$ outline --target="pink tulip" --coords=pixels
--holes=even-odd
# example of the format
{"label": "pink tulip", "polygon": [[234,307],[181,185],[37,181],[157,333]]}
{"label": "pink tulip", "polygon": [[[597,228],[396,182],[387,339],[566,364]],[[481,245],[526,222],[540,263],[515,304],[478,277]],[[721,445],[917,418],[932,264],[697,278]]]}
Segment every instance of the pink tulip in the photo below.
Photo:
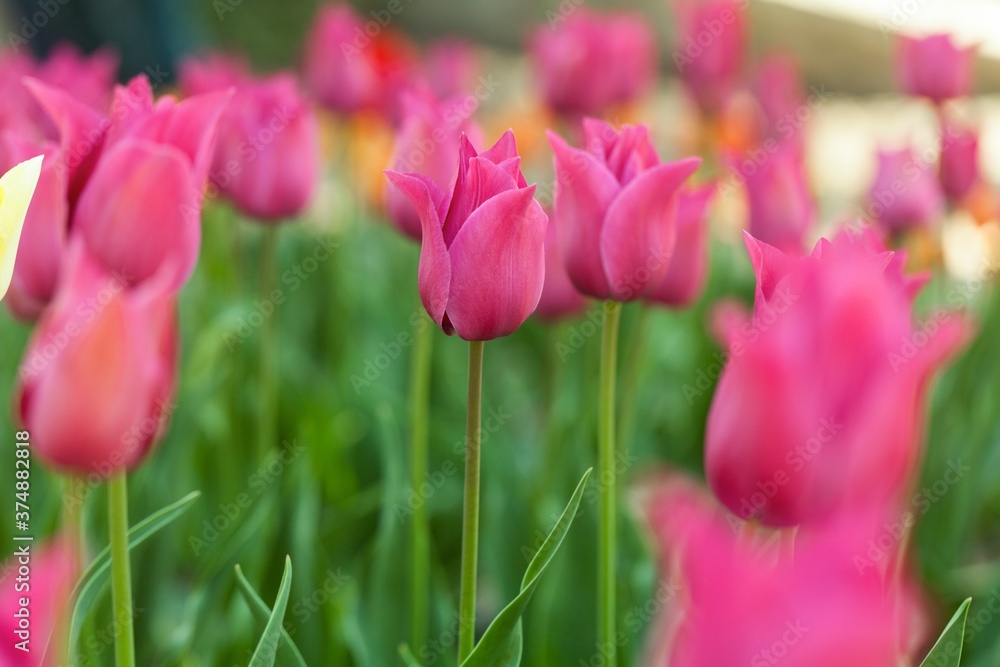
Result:
{"label": "pink tulip", "polygon": [[391,114],[395,96],[402,85],[413,77],[417,59],[408,44],[389,27],[382,26],[374,19],[366,21],[347,4],[331,4],[320,10],[307,37],[302,66],[306,87],[321,105],[337,113],[350,114],[366,110],[373,110]]}
{"label": "pink tulip", "polygon": [[558,244],[557,218],[550,216],[545,239],[545,274],[543,288],[536,312],[539,317],[546,321],[555,321],[581,313],[586,308],[586,300],[575,288],[566,271]]}
{"label": "pink tulip", "polygon": [[554,165],[557,183],[553,213],[560,221],[560,243],[570,279],[581,293],[595,298],[628,301],[643,297],[663,282],[675,246],[677,193],[683,182],[697,170],[701,159],[691,158],[662,164],[650,142],[646,126],[624,125],[619,132],[600,121],[585,118],[583,125],[586,149],[576,149],[552,132],[547,134],[555,152]]}
{"label": "pink tulip", "polygon": [[529,49],[533,64],[539,78],[542,95],[548,105],[557,112],[570,115],[603,114],[613,105],[633,101],[648,90],[654,79],[657,59],[654,37],[644,17],[629,13],[598,14],[578,7],[572,14],[551,25],[538,28],[529,39]]}
{"label": "pink tulip", "polygon": [[182,95],[186,97],[244,86],[253,79],[249,66],[242,57],[220,53],[210,53],[200,58],[187,58],[180,63],[178,74],[178,80]]}
{"label": "pink tulip", "polygon": [[[396,137],[391,164],[391,170],[406,173],[419,173],[431,179],[442,192],[447,191],[456,172],[455,155],[459,152],[460,137],[463,133],[469,136],[474,144],[481,142],[481,132],[477,124],[462,113],[458,101],[438,101],[429,95],[407,94],[403,100],[404,118]],[[421,235],[421,217],[413,202],[398,188],[387,182],[385,188],[385,206],[389,217],[404,234],[419,242]]]}
{"label": "pink tulip", "polygon": [[925,97],[938,104],[950,99],[969,95],[973,86],[972,73],[976,52],[974,47],[962,48],[957,46],[947,34],[934,34],[922,38],[900,37],[897,45],[896,62],[896,76],[899,87],[907,94]]}
{"label": "pink tulip", "polygon": [[130,275],[107,271],[81,242],[72,245],[60,289],[32,337],[21,365],[18,402],[20,419],[31,433],[34,452],[48,465],[63,472],[107,475],[136,466],[145,458],[164,429],[175,384],[176,328],[171,268],[165,265],[158,275],[132,289]]}
{"label": "pink tulip", "polygon": [[111,120],[101,154],[73,212],[72,233],[82,235],[96,259],[102,262],[107,270],[120,272],[136,283],[148,280],[167,264],[173,269],[172,289],[179,289],[194,269],[200,244],[200,215],[202,196],[212,154],[218,122],[230,93],[209,93],[178,102],[168,96],[153,104],[151,90],[144,76],[133,80],[127,88],[118,87]]}
{"label": "pink tulip", "polygon": [[493,147],[479,155],[464,134],[461,140],[457,177],[450,192],[444,191],[427,176],[386,171],[389,180],[407,196],[419,210],[422,227],[421,253],[418,280],[421,299],[431,318],[448,334],[456,333],[465,340],[482,341],[512,334],[533,312],[539,300],[544,280],[544,239],[548,218],[534,198],[536,186],[527,186],[521,171],[513,132],[508,130]]}
{"label": "pink tulip", "polygon": [[759,66],[753,82],[753,93],[761,109],[763,126],[761,135],[782,142],[791,142],[801,151],[804,140],[803,136],[807,118],[806,113],[811,114],[802,86],[799,69],[795,61],[783,55],[773,55],[766,58]]}
{"label": "pink tulip", "polygon": [[691,305],[699,297],[707,277],[709,245],[707,210],[715,193],[715,184],[694,188],[685,188],[679,192],[677,210],[677,233],[675,249],[666,275],[662,283],[649,294],[648,299],[672,307],[681,308]]}
{"label": "pink tulip", "polygon": [[944,201],[940,186],[931,164],[923,162],[910,147],[899,150],[882,150],[877,153],[878,167],[875,180],[869,192],[867,213],[887,231],[896,232],[913,227],[927,227],[937,221],[943,213]]}
{"label": "pink tulip", "polygon": [[911,317],[914,282],[901,274],[902,259],[887,252],[873,252],[870,245],[843,235],[831,243],[822,239],[810,257],[792,257],[747,235],[746,243],[757,278],[753,316],[741,322],[727,317],[726,344],[731,357],[720,379],[708,417],[705,451],[706,470],[710,485],[724,505],[744,519],[757,518],[768,525],[789,525],[814,521],[839,508],[883,504],[896,497],[911,478],[919,457],[924,396],[932,373],[960,346],[970,328],[960,315],[942,310],[917,327]]}
{"label": "pink tulip", "polygon": [[805,248],[805,240],[815,219],[815,210],[802,157],[796,146],[784,143],[751,169],[741,168],[747,195],[748,211],[748,227],[751,234],[763,241],[791,253],[802,253]]}
{"label": "pink tulip", "polygon": [[[80,571],[80,560],[70,535],[55,537],[41,543],[16,542],[14,552],[3,565],[0,581],[4,582],[0,599],[0,610],[5,640],[0,647],[0,665],[15,667],[43,667],[61,664],[57,658],[62,650],[63,638],[52,636],[58,627],[65,631],[70,612],[70,597]],[[27,651],[21,650],[18,645],[22,640],[18,633],[25,611],[27,609],[30,635],[26,644]],[[31,573],[25,589],[15,585],[19,578],[19,567],[29,565]],[[29,562],[24,564],[18,546],[30,548]]]}
{"label": "pink tulip", "polygon": [[447,39],[432,44],[425,57],[426,77],[430,88],[439,99],[445,99],[459,95],[466,95],[476,87],[480,70],[480,64],[477,50],[473,44],[459,39]]}
{"label": "pink tulip", "polygon": [[979,135],[976,129],[964,126],[949,118],[943,118],[940,134],[941,142],[939,172],[939,180],[944,194],[953,202],[961,202],[980,180],[979,155]]}
{"label": "pink tulip", "polygon": [[181,71],[181,86],[188,92],[205,93],[235,87],[235,94],[220,119],[210,177],[215,186],[244,213],[260,221],[271,222],[300,215],[310,203],[319,174],[318,123],[313,111],[303,98],[292,75],[284,73],[255,81],[238,62],[217,56],[203,63],[187,61]]}
{"label": "pink tulip", "polygon": [[[661,549],[662,579],[657,594],[663,608],[650,631],[643,665],[647,667],[724,667],[780,664],[785,667],[885,667],[909,663],[913,620],[923,613],[909,578],[884,579],[875,568],[859,571],[857,558],[865,558],[866,517],[851,517],[818,530],[802,531],[795,538],[794,554],[780,551],[777,539],[747,537],[751,529],[716,506],[694,483],[675,475],[655,483],[644,493],[643,510]],[[892,553],[885,559],[892,565]]]}
{"label": "pink tulip", "polygon": [[677,26],[676,43],[673,59],[682,80],[691,96],[703,111],[718,114],[738,83],[742,72],[747,29],[745,13],[746,2],[739,0],[671,0]]}

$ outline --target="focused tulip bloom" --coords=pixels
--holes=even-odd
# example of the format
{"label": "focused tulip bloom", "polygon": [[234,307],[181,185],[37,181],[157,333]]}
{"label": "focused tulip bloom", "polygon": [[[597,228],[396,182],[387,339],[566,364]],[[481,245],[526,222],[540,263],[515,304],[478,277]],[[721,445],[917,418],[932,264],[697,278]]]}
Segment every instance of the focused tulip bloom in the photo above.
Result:
{"label": "focused tulip bloom", "polygon": [[211,182],[245,214],[263,222],[274,222],[301,214],[310,203],[319,177],[319,130],[315,115],[300,93],[292,74],[276,74],[263,79],[253,79],[238,62],[227,61],[217,56],[203,64],[188,61],[181,71],[182,86],[190,93],[206,93],[235,87],[235,94],[221,116],[210,174]]}
{"label": "focused tulip bloom", "polygon": [[679,74],[689,93],[703,111],[714,114],[719,112],[739,81],[743,65],[746,36],[745,3],[740,0],[671,0],[677,27],[676,45],[673,58]]}
{"label": "focused tulip bloom", "polygon": [[581,313],[586,308],[586,300],[574,286],[566,271],[560,250],[557,229],[558,221],[554,216],[550,217],[545,239],[545,275],[543,288],[536,312],[538,316],[544,320],[553,321]]}
{"label": "focused tulip bloom", "polygon": [[896,74],[897,82],[902,91],[911,95],[925,97],[938,104],[950,99],[968,95],[972,89],[972,74],[976,51],[974,47],[963,48],[956,45],[948,34],[934,34],[923,38],[899,37],[896,56]]}
{"label": "focused tulip bloom", "polygon": [[200,216],[203,193],[213,151],[218,121],[229,98],[229,93],[209,93],[178,102],[168,95],[154,104],[149,81],[140,75],[127,86],[116,89],[115,108],[127,110],[112,116],[100,155],[73,211],[72,232],[83,237],[95,257],[111,272],[118,272],[136,283],[150,279],[165,264],[173,269],[172,288],[178,290],[192,273],[197,260],[201,237]]}
{"label": "focused tulip bloom", "polygon": [[980,180],[979,151],[979,135],[976,129],[964,126],[953,120],[944,117],[940,133],[941,141],[939,172],[940,185],[945,195],[953,202],[962,202]]}
{"label": "focused tulip bloom", "polygon": [[746,190],[748,207],[748,228],[752,236],[792,254],[805,251],[805,240],[815,219],[815,209],[803,161],[796,146],[789,144],[780,147],[752,169],[742,173]]}
{"label": "focused tulip bloom", "polygon": [[[908,578],[886,581],[873,569],[860,572],[855,560],[864,555],[864,520],[842,521],[819,530],[799,532],[793,554],[771,555],[765,545],[739,534],[738,521],[728,516],[691,482],[676,475],[650,484],[642,509],[661,549],[661,585],[663,608],[650,631],[643,664],[647,667],[714,667],[779,663],[791,667],[838,667],[848,664],[863,667],[885,667],[910,663],[910,650],[923,639],[913,628],[923,611]],[[720,641],[719,628],[725,628],[725,639]]]}
{"label": "focused tulip bloom", "polygon": [[[396,137],[391,164],[391,170],[403,173],[420,173],[433,181],[442,192],[447,191],[456,172],[455,155],[459,153],[460,137],[464,132],[475,145],[481,141],[481,132],[475,122],[458,112],[454,101],[440,102],[428,95],[408,94],[403,99],[404,118]],[[418,241],[421,237],[421,221],[419,212],[409,197],[391,183],[385,182],[385,207],[389,217],[404,234]]]}
{"label": "focused tulip bloom", "polygon": [[917,327],[912,320],[912,301],[920,282],[902,275],[902,258],[843,234],[832,243],[822,239],[809,257],[792,257],[747,235],[747,247],[757,278],[753,316],[740,321],[728,316],[724,340],[731,357],[721,376],[708,417],[705,451],[707,479],[720,501],[743,519],[757,518],[768,525],[790,525],[814,521],[840,508],[886,503],[898,495],[909,480],[919,459],[924,396],[932,373],[960,346],[970,327],[959,314],[942,311]]}
{"label": "focused tulip bloom", "polygon": [[878,166],[875,180],[869,192],[867,213],[887,231],[897,232],[913,227],[928,227],[939,219],[944,209],[944,200],[938,180],[931,165],[921,162],[911,148],[878,151]]}
{"label": "focused tulip bloom", "polygon": [[320,9],[307,36],[302,66],[305,85],[318,102],[331,111],[343,114],[352,114],[367,109],[391,114],[395,94],[404,82],[412,78],[418,58],[406,41],[389,28],[380,25],[374,37],[365,32],[368,25],[348,4],[333,4]]}
{"label": "focused tulip bloom", "polygon": [[39,155],[15,166],[0,177],[0,300],[5,296],[11,283],[23,227],[28,209],[34,195],[41,171],[43,158]]}
{"label": "focused tulip bloom", "polygon": [[[10,639],[0,645],[0,665],[15,667],[50,667],[62,663],[58,658],[62,649],[63,640],[52,635],[58,630],[67,631],[66,623],[69,619],[71,594],[80,570],[79,554],[73,546],[73,537],[65,534],[31,546],[30,569],[31,573],[27,588],[22,589],[13,585],[18,577],[18,569],[24,565],[17,554],[10,557],[0,572],[0,581],[6,582],[0,594],[0,613],[3,619],[3,634]],[[26,642],[20,646],[22,640],[16,632],[25,609],[29,615],[30,632]]]}
{"label": "focused tulip bloom", "polygon": [[670,260],[668,270],[663,282],[646,297],[651,301],[678,308],[689,306],[698,299],[703,289],[708,270],[709,242],[707,213],[715,192],[715,184],[692,188],[685,188],[679,192],[677,210],[677,238],[673,256]]}
{"label": "focused tulip bloom", "polygon": [[571,115],[600,115],[614,105],[633,101],[648,90],[654,80],[657,58],[654,37],[643,16],[626,13],[598,14],[578,7],[572,14],[555,25],[538,28],[530,39],[529,50],[545,102],[556,112]]}
{"label": "focused tulip bloom", "polygon": [[553,213],[559,220],[560,243],[569,277],[580,292],[593,298],[629,301],[645,296],[663,283],[675,245],[677,193],[685,180],[695,172],[700,164],[700,158],[690,158],[663,164],[649,140],[648,127],[624,125],[619,132],[600,120],[584,119],[585,149],[572,148],[559,136],[550,132],[549,139],[555,152],[554,163],[557,185]]}
{"label": "focused tulip bloom", "polygon": [[511,334],[532,314],[539,300],[544,280],[544,245],[547,217],[534,197],[536,185],[528,186],[521,172],[514,135],[509,130],[489,149],[479,155],[466,136],[461,138],[456,180],[450,193],[444,191],[428,176],[387,171],[387,178],[416,205],[422,223],[421,252],[418,281],[422,301],[431,318],[448,334],[456,333],[467,341],[484,341]]}
{"label": "focused tulip bloom", "polygon": [[175,302],[171,289],[172,273],[168,265],[156,276],[132,289],[128,275],[110,273],[93,258],[84,244],[77,242],[71,247],[63,280],[55,300],[40,321],[21,363],[17,405],[22,424],[31,431],[33,451],[48,465],[57,470],[80,474],[108,474],[135,467],[146,457],[166,426],[175,384],[176,331]]}

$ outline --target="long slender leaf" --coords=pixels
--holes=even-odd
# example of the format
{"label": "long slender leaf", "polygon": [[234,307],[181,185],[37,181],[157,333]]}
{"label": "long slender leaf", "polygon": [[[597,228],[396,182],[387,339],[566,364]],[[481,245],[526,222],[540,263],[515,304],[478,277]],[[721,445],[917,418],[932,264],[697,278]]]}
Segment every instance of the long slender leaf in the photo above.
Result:
{"label": "long slender leaf", "polygon": [[[76,648],[84,619],[92,606],[107,584],[110,565],[110,548],[106,547],[97,556],[79,579],[73,592],[72,597],[75,601],[70,621],[70,628],[68,637],[70,656],[76,655]],[[155,512],[133,526],[128,533],[128,547],[130,551],[173,521],[190,508],[200,495],[200,491],[194,491],[174,503]]]}
{"label": "long slender leaf", "polygon": [[964,635],[968,613],[971,603],[971,598],[967,598],[959,607],[926,657],[922,662],[920,667],[956,667],[960,665],[963,648]]}
{"label": "long slender leaf", "polygon": [[[239,588],[254,616],[258,621],[266,625],[272,613],[271,608],[265,603],[245,577],[240,566],[236,564],[235,571]],[[279,650],[283,660],[283,664],[296,665],[300,667],[308,667],[307,663],[290,635],[282,626],[280,635],[281,639]]]}
{"label": "long slender leaf", "polygon": [[537,587],[540,577],[561,545],[576,515],[587,481],[593,469],[587,469],[561,516],[527,567],[518,595],[495,618],[469,656],[462,663],[462,667],[517,667],[520,663],[523,639],[522,635],[521,618],[532,595]]}
{"label": "long slender leaf", "polygon": [[292,575],[291,557],[286,556],[284,571],[275,603],[266,626],[248,667],[273,667],[274,665],[283,629],[283,622],[291,587]]}
{"label": "long slender leaf", "polygon": [[422,667],[418,660],[416,658],[407,644],[401,644],[398,649],[399,654],[406,666],[407,667]]}

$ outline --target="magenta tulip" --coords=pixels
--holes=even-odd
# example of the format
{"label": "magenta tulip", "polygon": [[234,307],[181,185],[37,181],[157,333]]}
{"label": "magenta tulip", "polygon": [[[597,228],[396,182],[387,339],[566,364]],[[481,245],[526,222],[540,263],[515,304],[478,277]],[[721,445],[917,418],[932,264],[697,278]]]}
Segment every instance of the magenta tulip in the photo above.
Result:
{"label": "magenta tulip", "polygon": [[701,159],[691,158],[663,164],[649,140],[648,127],[624,125],[619,132],[601,121],[584,119],[585,150],[572,147],[552,131],[548,135],[555,153],[554,163],[557,185],[553,214],[560,220],[560,243],[570,279],[580,292],[594,298],[628,301],[643,297],[662,283],[668,270],[676,239],[677,192],[686,179],[697,170]]}
{"label": "magenta tulip", "polygon": [[35,330],[19,370],[19,416],[31,434],[34,451],[46,464],[58,470],[80,474],[96,473],[104,476],[137,466],[148,454],[162,432],[170,411],[175,381],[176,329],[172,276],[169,265],[151,279],[132,289],[130,275],[108,271],[90,255],[87,246],[78,242],[72,245],[57,296]]}
{"label": "magenta tulip", "polygon": [[387,171],[387,178],[417,206],[422,224],[421,251],[418,280],[421,299],[431,318],[448,334],[456,333],[467,341],[484,341],[511,334],[530,316],[538,303],[544,279],[544,239],[548,218],[534,198],[536,185],[528,186],[522,174],[513,132],[509,130],[488,150],[479,155],[466,136],[461,138],[456,180],[450,192],[444,191],[428,176]]}
{"label": "magenta tulip", "polygon": [[578,7],[572,14],[548,26],[538,28],[529,39],[529,50],[544,100],[556,112],[571,115],[600,115],[616,104],[632,102],[649,89],[655,76],[657,58],[654,37],[645,19],[639,15],[627,13],[598,14]]}
{"label": "magenta tulip", "polygon": [[[649,633],[643,666],[650,667],[723,667],[780,664],[787,667],[885,667],[910,663],[910,653],[922,637],[913,637],[912,620],[924,613],[908,576],[886,581],[875,568],[865,569],[856,565],[866,554],[867,516],[851,517],[818,530],[800,531],[795,540],[794,554],[780,551],[765,535],[754,540],[748,528],[722,510],[694,483],[676,475],[650,484],[644,494],[643,509],[661,550],[660,612]],[[894,549],[884,565],[893,565]]]}
{"label": "magenta tulip", "polygon": [[917,327],[911,317],[914,282],[901,274],[901,259],[843,234],[832,243],[821,240],[811,256],[797,258],[746,235],[746,244],[758,280],[753,315],[741,322],[727,317],[726,344],[731,356],[716,389],[707,424],[705,458],[708,481],[723,504],[744,519],[757,518],[769,525],[790,525],[817,520],[840,508],[883,504],[898,496],[913,474],[920,450],[923,403],[930,376],[960,345],[970,328],[960,315],[941,310]]}
{"label": "magenta tulip", "polygon": [[676,42],[673,58],[679,74],[689,93],[702,110],[711,113],[719,113],[738,83],[742,72],[747,29],[745,13],[746,2],[739,0],[671,0],[677,27]]}
{"label": "magenta tulip", "polygon": [[748,228],[752,236],[792,254],[804,252],[807,236],[815,219],[815,209],[801,153],[794,144],[782,144],[753,168],[742,172],[748,202]]}
{"label": "magenta tulip", "polygon": [[923,38],[899,37],[896,56],[896,76],[899,87],[907,94],[929,98],[938,105],[949,99],[969,95],[972,89],[972,74],[976,51],[974,47],[961,48],[955,44],[948,34],[934,34]]}
{"label": "magenta tulip", "polygon": [[202,196],[214,145],[217,124],[230,93],[209,93],[178,102],[168,95],[153,105],[151,88],[144,77],[138,77],[126,88],[118,87],[112,116],[101,154],[73,212],[72,232],[83,237],[95,257],[111,272],[117,271],[137,283],[149,279],[167,264],[172,268],[172,289],[179,289],[191,274],[197,260],[201,237],[200,218]]}
{"label": "magenta tulip", "polygon": [[187,58],[180,63],[178,74],[178,81],[182,94],[186,97],[244,86],[253,79],[248,63],[242,58],[238,56],[214,52],[198,58]]}
{"label": "magenta tulip", "polygon": [[869,192],[867,214],[888,232],[897,232],[913,227],[926,227],[935,223],[944,212],[944,199],[932,165],[920,160],[912,149],[906,148],[898,150],[882,150],[877,153],[878,166],[875,180]]}
{"label": "magenta tulip", "polygon": [[689,306],[698,299],[704,286],[708,270],[709,241],[707,212],[716,190],[714,184],[693,188],[685,188],[679,192],[677,208],[677,233],[675,249],[664,281],[647,296],[650,301],[677,308]]}
{"label": "magenta tulip", "polygon": [[939,178],[942,190],[949,200],[956,202],[962,201],[980,180],[979,153],[979,134],[977,130],[963,125],[949,118],[943,118],[940,133],[940,153]]}
{"label": "magenta tulip", "polygon": [[253,79],[239,63],[216,56],[203,64],[188,61],[181,74],[182,86],[191,93],[206,93],[235,87],[235,94],[221,116],[210,174],[211,182],[243,213],[261,222],[273,222],[300,215],[310,203],[319,177],[319,130],[315,114],[300,93],[294,77],[289,73],[276,74],[263,79]]}
{"label": "magenta tulip", "polygon": [[799,69],[795,61],[785,55],[771,55],[761,62],[754,78],[752,90],[761,110],[762,116],[762,136],[782,142],[791,142],[801,151],[804,140],[804,131],[808,118],[812,113],[803,90]]}
{"label": "magenta tulip", "polygon": [[[73,545],[74,535],[54,536],[41,543],[21,542],[15,543],[14,552],[3,565],[0,580],[5,582],[0,595],[0,609],[3,633],[8,639],[0,645],[0,665],[7,667],[52,667],[61,663],[57,656],[62,654],[64,638],[52,636],[60,626],[64,630],[69,619],[71,594],[80,572],[80,555]],[[24,629],[21,624],[27,614],[28,632],[22,636]],[[31,570],[27,577],[22,573],[25,565]],[[30,550],[27,559],[21,554],[24,549]]]}
{"label": "magenta tulip", "polygon": [[[456,172],[455,156],[459,151],[460,137],[463,133],[470,137],[473,145],[481,141],[481,132],[477,124],[460,111],[457,100],[440,102],[426,94],[409,94],[403,97],[403,121],[397,134],[390,165],[393,171],[405,173],[420,173],[433,181],[442,192],[447,190]],[[421,219],[420,214],[411,199],[388,181],[385,186],[385,206],[389,217],[404,234],[419,241],[421,237]]]}
{"label": "magenta tulip", "polygon": [[550,217],[545,239],[545,274],[543,287],[536,313],[542,319],[550,322],[580,314],[586,308],[586,299],[577,290],[568,276],[559,247],[558,232],[558,219],[551,215]]}
{"label": "magenta tulip", "polygon": [[436,42],[428,50],[425,57],[425,73],[429,87],[439,99],[446,99],[455,96],[468,94],[476,87],[480,71],[480,63],[476,48],[472,43],[452,38]]}

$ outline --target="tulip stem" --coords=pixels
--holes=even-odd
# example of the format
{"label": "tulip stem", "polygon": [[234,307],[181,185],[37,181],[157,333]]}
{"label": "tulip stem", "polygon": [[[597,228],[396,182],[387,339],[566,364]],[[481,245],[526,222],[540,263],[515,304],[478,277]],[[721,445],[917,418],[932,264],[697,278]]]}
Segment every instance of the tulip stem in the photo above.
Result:
{"label": "tulip stem", "polygon": [[603,329],[600,374],[599,421],[599,458],[601,499],[600,511],[598,555],[598,619],[599,639],[601,650],[607,652],[607,665],[616,666],[616,515],[616,475],[614,470],[616,453],[615,408],[618,335],[621,307],[617,302],[609,301],[605,305],[606,317]]}
{"label": "tulip stem", "polygon": [[[433,332],[428,319],[424,316],[417,325],[412,359],[410,395],[411,399],[411,487],[414,493],[420,493],[420,489],[426,480],[428,463],[428,422],[430,372],[433,349]],[[427,625],[429,610],[429,591],[430,569],[428,512],[426,503],[419,503],[413,512],[411,531],[411,645],[416,651],[425,644],[427,637]]]}
{"label": "tulip stem", "polygon": [[[276,387],[275,358],[277,352],[276,348],[274,312],[264,315],[260,335],[259,366],[260,413],[259,418],[259,456],[264,457],[271,448],[277,446]],[[278,228],[272,224],[263,229],[261,260],[261,302],[275,306],[271,299],[276,286],[276,275]]]}
{"label": "tulip stem", "polygon": [[639,379],[644,366],[643,362],[645,358],[651,318],[651,309],[648,305],[642,304],[637,315],[632,334],[627,349],[627,356],[623,375],[622,416],[618,436],[623,452],[627,454],[632,445],[638,414],[638,394],[640,387]]}
{"label": "tulip stem", "polygon": [[117,667],[134,667],[135,661],[131,580],[128,541],[128,506],[126,472],[120,471],[110,478],[108,484],[108,502],[112,581],[112,595],[114,614],[114,622],[119,630],[115,635],[115,651]]}
{"label": "tulip stem", "polygon": [[83,479],[74,475],[65,477],[65,484],[62,513],[62,529],[68,535],[79,552],[81,558],[85,558],[85,536],[82,524],[83,504],[86,491],[86,484]]}
{"label": "tulip stem", "polygon": [[480,443],[482,364],[484,343],[480,341],[470,341],[465,476],[461,561],[460,618],[458,657],[459,665],[473,651],[475,638],[476,577],[477,571],[480,487]]}

